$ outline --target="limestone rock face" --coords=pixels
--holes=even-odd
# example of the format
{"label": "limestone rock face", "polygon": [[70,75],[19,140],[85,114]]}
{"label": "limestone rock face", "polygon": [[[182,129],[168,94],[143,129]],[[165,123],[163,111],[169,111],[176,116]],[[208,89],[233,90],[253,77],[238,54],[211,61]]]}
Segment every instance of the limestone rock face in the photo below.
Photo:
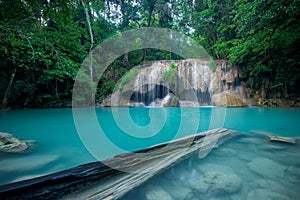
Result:
{"label": "limestone rock face", "polygon": [[233,83],[235,81],[235,77],[232,71],[231,70],[229,71],[225,74],[225,79],[227,83]]}
{"label": "limestone rock face", "polygon": [[0,152],[16,153],[25,151],[28,147],[28,145],[23,141],[17,138],[11,134],[5,133],[0,132]]}
{"label": "limestone rock face", "polygon": [[101,104],[101,107],[110,107],[111,105],[111,96],[107,96],[109,97],[105,98]]}
{"label": "limestone rock face", "polygon": [[220,93],[212,95],[212,103],[217,106],[234,107],[239,107],[246,106],[246,103],[242,101],[242,100],[235,92],[231,91],[225,91]]}
{"label": "limestone rock face", "polygon": [[262,98],[258,95],[260,94],[256,94],[253,99],[254,99],[256,105],[259,106],[277,107],[300,107],[300,98],[295,97],[285,98],[270,98],[272,99]]}
{"label": "limestone rock face", "polygon": [[[162,100],[172,93],[177,97],[179,101],[188,102],[192,102],[197,105],[211,105],[212,101],[211,96],[215,94],[220,96],[219,99],[225,95],[221,92],[227,91],[228,95],[228,106],[244,106],[249,105],[245,102],[244,98],[248,92],[244,84],[239,83],[239,73],[237,67],[227,67],[228,64],[226,60],[220,60],[214,61],[215,65],[215,69],[212,69],[210,60],[189,59],[185,60],[178,60],[170,61],[170,60],[150,62],[132,69],[120,82],[117,88],[112,95],[111,102],[111,106],[130,106],[134,102],[138,102],[142,103],[146,106],[152,105],[156,105],[155,101],[158,99]],[[215,96],[216,105],[220,104],[227,107],[227,104],[224,105],[223,100],[217,101],[219,96]],[[103,106],[108,105],[108,103],[104,101]],[[170,71],[172,72],[173,76],[170,76]],[[230,90],[234,91],[234,95]]]}

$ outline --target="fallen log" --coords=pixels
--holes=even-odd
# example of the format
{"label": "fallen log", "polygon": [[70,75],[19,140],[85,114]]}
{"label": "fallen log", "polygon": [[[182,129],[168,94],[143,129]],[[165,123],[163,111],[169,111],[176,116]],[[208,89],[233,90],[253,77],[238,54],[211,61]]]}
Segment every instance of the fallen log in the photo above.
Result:
{"label": "fallen log", "polygon": [[225,141],[240,134],[239,132],[232,130],[221,128],[208,131],[171,141],[167,143],[159,144],[146,149],[130,153],[121,154],[107,160],[81,165],[77,167],[59,172],[36,178],[0,186],[0,198],[9,199],[55,199],[59,198],[70,199],[117,199],[121,197],[129,191],[147,181],[148,179],[174,165],[195,153],[199,152],[199,150],[210,151],[214,146],[222,144]]}
{"label": "fallen log", "polygon": [[296,144],[296,139],[288,137],[278,136],[268,136],[269,140],[273,142],[280,142],[285,143]]}

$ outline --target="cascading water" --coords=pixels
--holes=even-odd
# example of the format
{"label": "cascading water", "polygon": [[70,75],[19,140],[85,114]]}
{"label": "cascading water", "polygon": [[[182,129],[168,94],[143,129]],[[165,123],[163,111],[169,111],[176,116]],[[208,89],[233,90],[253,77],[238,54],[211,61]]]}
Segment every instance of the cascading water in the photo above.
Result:
{"label": "cascading water", "polygon": [[[234,95],[238,95],[240,93],[246,96],[243,88],[237,88],[240,87],[245,87],[239,83],[238,71],[237,68],[229,67],[226,60],[222,60],[214,61],[215,68],[211,69],[211,61],[206,60],[188,59],[190,60],[166,61],[156,61],[146,67],[140,67],[137,75],[118,92],[117,99],[118,105],[127,106],[136,103],[143,104],[147,106],[161,106],[164,98],[167,98],[170,94],[170,92],[176,96],[180,101],[180,106],[197,106],[212,105],[212,97],[216,94],[218,94],[228,90],[233,91],[237,89]],[[169,83],[163,75],[166,71],[171,69],[171,64],[176,66],[177,76],[174,83]]]}

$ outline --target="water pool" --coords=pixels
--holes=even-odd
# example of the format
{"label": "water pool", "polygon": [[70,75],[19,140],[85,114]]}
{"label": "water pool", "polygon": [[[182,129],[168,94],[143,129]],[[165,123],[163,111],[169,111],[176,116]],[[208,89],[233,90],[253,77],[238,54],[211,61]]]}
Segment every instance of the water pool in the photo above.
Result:
{"label": "water pool", "polygon": [[[219,125],[224,127],[238,130],[247,134],[249,142],[241,142],[242,138],[229,142],[221,147],[212,151],[205,159],[192,158],[166,173],[175,172],[169,188],[162,188],[154,190],[167,192],[171,189],[177,188],[177,183],[171,183],[176,181],[179,176],[183,179],[192,178],[179,175],[181,168],[186,168],[186,172],[194,177],[200,177],[206,174],[198,168],[203,165],[203,169],[208,168],[214,169],[212,166],[230,166],[235,175],[241,179],[241,185],[238,190],[225,198],[233,199],[240,195],[260,195],[265,192],[265,188],[261,187],[254,191],[255,185],[273,184],[275,188],[276,183],[298,193],[293,189],[294,183],[287,180],[287,184],[282,184],[270,177],[265,177],[249,167],[259,165],[258,169],[275,165],[282,169],[282,165],[285,173],[298,173],[299,166],[299,157],[293,157],[299,154],[299,146],[272,149],[268,147],[264,150],[254,145],[264,146],[263,142],[268,142],[261,138],[261,133],[295,137],[300,137],[300,109],[260,108],[231,108],[201,107],[197,108],[121,108],[114,109],[108,108],[96,108],[96,115],[91,115],[85,110],[80,110],[81,129],[78,133],[78,124],[75,125],[71,109],[45,109],[0,111],[0,131],[11,133],[25,140],[36,140],[36,145],[31,152],[16,155],[2,154],[0,160],[0,185],[30,178],[70,168],[85,163],[92,162],[98,159],[104,159],[120,153],[146,148],[152,145],[199,132],[204,131]],[[160,184],[151,184],[151,180],[140,188],[133,191],[132,194],[145,197],[147,189],[156,186],[161,188],[168,179],[163,175],[152,178],[158,179]],[[211,190],[201,193],[196,189],[189,192],[193,195],[201,194],[203,197],[220,198]],[[235,156],[216,156],[218,151],[223,151],[223,147]],[[277,159],[278,155],[282,157],[290,157],[291,163]],[[98,127],[91,123],[95,120],[99,123],[102,131],[100,134]],[[131,117],[126,119],[123,125],[122,119],[125,119],[127,113]],[[126,126],[133,122],[138,126]],[[188,164],[191,168],[180,167]],[[179,184],[178,188],[187,188]],[[97,133],[97,141],[93,133]],[[291,198],[296,196],[299,194],[292,194]],[[248,183],[254,186],[248,187]],[[115,122],[118,117],[119,123]],[[205,167],[208,163],[212,165]]]}
{"label": "water pool", "polygon": [[300,180],[300,144],[294,145],[269,142],[264,135],[252,133],[251,135],[247,134],[241,136],[233,139],[212,150],[208,156],[201,160],[197,155],[190,158],[162,173],[154,177],[144,184],[126,194],[121,200],[141,199],[152,200],[156,199],[201,200],[211,199],[218,200],[239,200],[243,199],[252,200],[258,199],[267,200],[286,200],[291,199],[295,200],[300,199],[300,192],[299,188]]}

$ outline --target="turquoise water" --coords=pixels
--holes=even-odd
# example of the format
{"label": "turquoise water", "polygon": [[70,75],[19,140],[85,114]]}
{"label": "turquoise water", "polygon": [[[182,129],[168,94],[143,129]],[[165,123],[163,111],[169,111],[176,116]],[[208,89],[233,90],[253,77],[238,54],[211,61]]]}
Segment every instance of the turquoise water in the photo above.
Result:
{"label": "turquoise water", "polygon": [[[270,134],[296,137],[300,137],[300,109],[250,108],[230,108],[203,107],[199,108],[97,108],[94,115],[93,110],[75,109],[76,124],[73,118],[72,109],[50,109],[22,110],[0,111],[0,132],[11,133],[24,140],[36,140],[35,145],[30,152],[19,154],[0,154],[0,185],[30,178],[70,168],[82,164],[111,157],[116,154],[145,148],[166,141],[218,127],[232,128],[250,134]],[[242,148],[240,146],[231,148]],[[238,151],[242,149],[234,149]]]}
{"label": "turquoise water", "polygon": [[185,199],[186,200],[258,200],[296,200],[300,199],[300,192],[299,188],[300,180],[300,144],[294,145],[269,142],[263,135],[253,133],[244,135],[233,139],[212,150],[205,158],[201,159],[196,155],[174,166],[160,174],[153,177],[147,182],[131,191],[124,196],[121,200],[130,200],[134,199],[145,200],[154,200],[159,199],[170,200],[174,199],[179,200]]}

